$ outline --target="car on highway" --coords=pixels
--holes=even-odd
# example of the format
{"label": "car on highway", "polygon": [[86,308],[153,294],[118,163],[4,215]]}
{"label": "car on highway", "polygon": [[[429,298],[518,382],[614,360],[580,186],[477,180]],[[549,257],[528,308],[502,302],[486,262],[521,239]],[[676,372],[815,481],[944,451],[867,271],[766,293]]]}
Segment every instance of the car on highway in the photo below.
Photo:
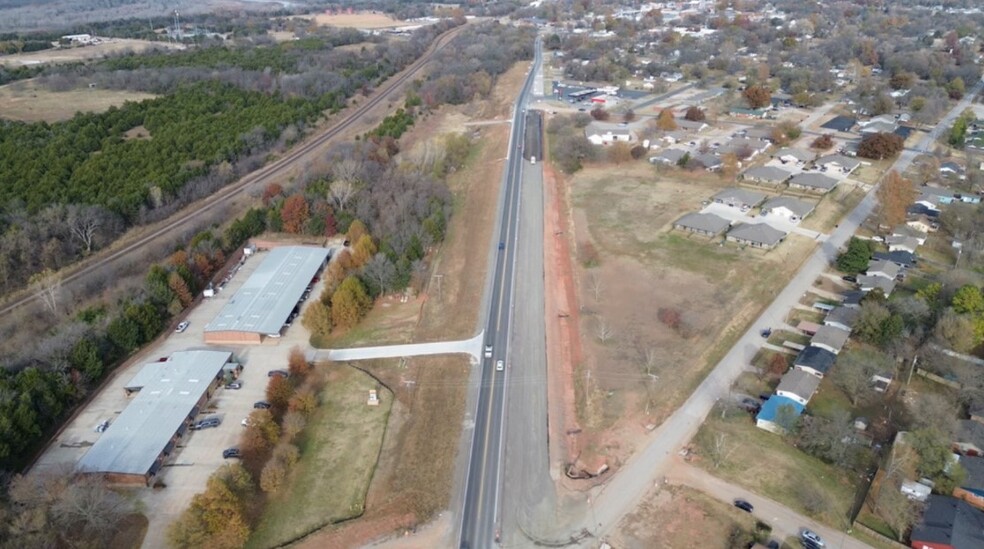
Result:
{"label": "car on highway", "polygon": [[806,549],[822,549],[825,547],[825,543],[819,535],[808,529],[803,529],[801,533],[801,541]]}
{"label": "car on highway", "polygon": [[500,242],[498,246],[499,251],[500,250],[504,250],[505,246],[505,244],[504,242]]}
{"label": "car on highway", "polygon": [[753,505],[747,501],[742,499],[736,499],[733,503],[734,506],[744,511],[751,513],[754,509]]}
{"label": "car on highway", "polygon": [[487,344],[484,349],[484,357],[486,358],[490,358],[492,357],[493,347],[491,344]]}
{"label": "car on highway", "polygon": [[178,324],[175,330],[176,333],[182,333],[189,327],[190,323],[189,321],[182,321],[182,322]]}
{"label": "car on highway", "polygon": [[290,375],[288,371],[281,369],[276,369],[268,372],[268,377],[273,377],[277,376],[287,378],[289,378]]}
{"label": "car on highway", "polygon": [[504,369],[504,361],[500,359],[496,361],[496,371],[503,371]]}
{"label": "car on highway", "polygon": [[242,388],[242,382],[237,380],[238,381],[233,381],[225,385],[225,389],[237,390]]}
{"label": "car on highway", "polygon": [[241,457],[241,452],[239,448],[228,448],[222,452],[223,458],[229,459],[230,458],[237,458]]}
{"label": "car on highway", "polygon": [[200,430],[210,428],[218,427],[221,422],[220,418],[216,417],[209,417],[204,419],[197,422],[190,427],[193,430]]}
{"label": "car on highway", "polygon": [[254,409],[270,409],[272,405],[269,402],[265,401],[258,401],[254,403]]}

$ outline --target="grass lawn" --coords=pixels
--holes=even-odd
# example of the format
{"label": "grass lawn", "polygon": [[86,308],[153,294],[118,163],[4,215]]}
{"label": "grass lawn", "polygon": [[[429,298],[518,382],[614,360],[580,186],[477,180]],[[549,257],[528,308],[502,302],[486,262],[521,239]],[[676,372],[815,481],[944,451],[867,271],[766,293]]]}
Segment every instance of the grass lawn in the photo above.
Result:
{"label": "grass lawn", "polygon": [[[300,439],[301,457],[286,488],[268,501],[264,513],[248,543],[248,547],[263,548],[284,544],[329,524],[362,515],[366,494],[375,469],[392,402],[392,395],[369,376],[351,367],[336,365],[321,395],[321,405],[311,417]],[[381,405],[372,408],[366,404],[369,389],[377,389]]]}
{"label": "grass lawn", "polygon": [[817,324],[821,324],[826,316],[822,313],[817,311],[810,311],[794,308],[790,312],[787,318],[787,323],[796,326],[800,321],[812,322]]}
{"label": "grass lawn", "polygon": [[[724,434],[733,451],[725,457],[718,468],[714,468],[712,461],[706,458],[698,461],[698,465],[724,480],[743,486],[754,492],[774,499],[801,513],[837,528],[844,528],[854,497],[855,488],[850,475],[833,466],[798,450],[784,441],[782,437],[756,427],[745,413],[722,419],[718,414],[711,414],[694,439],[703,456],[709,455],[707,449],[718,433]],[[812,487],[827,501],[820,513],[807,511],[801,498],[805,487]]]}
{"label": "grass lawn", "polygon": [[412,300],[402,304],[397,296],[390,296],[378,300],[364,319],[357,325],[349,329],[334,332],[325,337],[311,335],[311,345],[317,348],[341,348],[369,346],[403,344],[410,343],[421,304],[419,300]]}
{"label": "grass lawn", "polygon": [[774,330],[768,339],[768,343],[775,345],[782,346],[785,342],[789,342],[806,346],[809,345],[811,338],[805,334],[781,330]]}
{"label": "grass lawn", "polygon": [[850,410],[853,408],[848,398],[831,380],[829,376],[822,380],[817,392],[810,401],[808,407],[811,415],[828,418],[832,417],[835,412],[842,410]]}

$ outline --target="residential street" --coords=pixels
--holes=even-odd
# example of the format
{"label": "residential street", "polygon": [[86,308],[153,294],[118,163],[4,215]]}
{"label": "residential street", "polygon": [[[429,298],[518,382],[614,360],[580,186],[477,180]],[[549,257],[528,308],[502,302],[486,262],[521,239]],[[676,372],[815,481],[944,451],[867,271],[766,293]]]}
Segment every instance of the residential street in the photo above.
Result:
{"label": "residential street", "polygon": [[774,539],[783,539],[789,536],[799,535],[802,528],[807,528],[819,534],[830,548],[857,549],[865,549],[870,546],[853,538],[844,532],[830,528],[791,510],[783,504],[762,496],[752,493],[745,489],[722,480],[701,469],[683,462],[676,458],[671,461],[671,467],[665,478],[670,485],[684,485],[702,492],[727,504],[732,504],[735,499],[741,498],[751,503],[754,507],[753,516],[772,526]]}

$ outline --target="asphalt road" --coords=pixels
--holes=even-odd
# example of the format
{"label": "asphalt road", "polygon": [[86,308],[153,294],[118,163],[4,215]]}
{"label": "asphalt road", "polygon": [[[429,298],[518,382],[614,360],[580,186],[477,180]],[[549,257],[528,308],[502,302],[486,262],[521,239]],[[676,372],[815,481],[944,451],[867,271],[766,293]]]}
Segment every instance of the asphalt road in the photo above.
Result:
{"label": "asphalt road", "polygon": [[485,343],[493,346],[492,357],[482,359],[480,366],[482,371],[466,478],[459,542],[460,548],[481,548],[493,546],[499,536],[500,522],[499,498],[505,417],[506,390],[510,375],[511,367],[497,372],[495,365],[497,360],[510,361],[508,349],[513,298],[513,281],[515,273],[522,170],[525,162],[521,149],[525,132],[526,106],[541,57],[540,43],[538,39],[533,67],[523,85],[513,115],[506,170],[504,176],[505,198],[496,246],[495,265],[488,302],[489,308],[485,330]]}

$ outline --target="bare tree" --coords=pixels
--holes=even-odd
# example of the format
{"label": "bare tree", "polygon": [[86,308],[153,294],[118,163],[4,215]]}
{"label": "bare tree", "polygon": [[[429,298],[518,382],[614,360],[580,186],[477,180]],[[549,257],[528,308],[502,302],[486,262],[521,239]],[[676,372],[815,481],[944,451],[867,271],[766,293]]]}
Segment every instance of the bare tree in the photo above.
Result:
{"label": "bare tree", "polygon": [[363,163],[360,158],[348,157],[338,161],[332,165],[332,181],[328,190],[329,197],[334,203],[337,209],[344,210],[349,202],[358,192],[363,174]]}
{"label": "bare tree", "polygon": [[721,464],[727,461],[737,448],[736,445],[730,443],[726,433],[719,432],[714,434],[707,448],[708,455],[715,469],[719,468]]}
{"label": "bare tree", "polygon": [[34,275],[30,279],[31,288],[35,296],[42,302],[46,309],[53,313],[57,312],[58,305],[61,295],[61,276],[56,272],[46,268],[45,270]]}
{"label": "bare tree", "polygon": [[396,276],[396,268],[389,260],[386,255],[380,252],[374,255],[370,261],[364,266],[363,271],[364,275],[378,288],[379,293],[382,294],[389,290],[393,280]]}
{"label": "bare tree", "polygon": [[97,206],[86,206],[73,204],[69,208],[67,219],[68,225],[73,237],[79,240],[84,249],[84,255],[91,253],[93,244],[100,228],[103,224],[105,219],[101,208]]}
{"label": "bare tree", "polygon": [[615,330],[604,317],[599,316],[596,326],[596,334],[599,340],[603,343],[607,343],[615,334]]}
{"label": "bare tree", "polygon": [[599,301],[601,295],[603,291],[603,282],[602,278],[595,273],[592,273],[589,279],[589,287],[596,301]]}

